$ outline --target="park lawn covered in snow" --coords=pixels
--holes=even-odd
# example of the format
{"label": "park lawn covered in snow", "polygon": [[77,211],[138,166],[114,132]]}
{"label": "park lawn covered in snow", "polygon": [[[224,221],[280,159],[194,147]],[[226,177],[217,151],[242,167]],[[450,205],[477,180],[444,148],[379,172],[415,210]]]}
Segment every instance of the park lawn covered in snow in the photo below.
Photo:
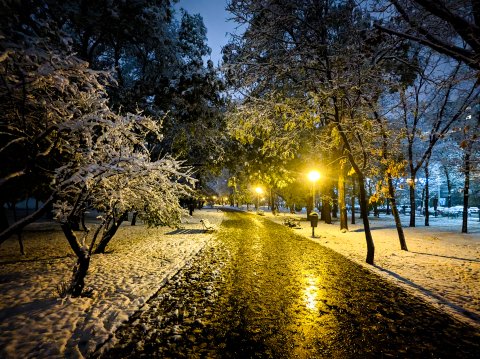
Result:
{"label": "park lawn covered in snow", "polygon": [[[212,234],[205,234],[199,221],[206,217],[212,224],[220,224],[224,213],[214,210],[195,210],[193,218],[188,218],[183,230],[168,228],[147,229],[144,225],[130,226],[127,222],[122,226],[107,248],[107,254],[93,255],[85,286],[93,290],[92,297],[60,299],[56,285],[70,278],[72,265],[76,259],[58,225],[33,224],[29,230],[25,230],[24,237],[27,257],[20,255],[15,237],[0,245],[0,353],[1,358],[56,357],[79,358],[93,352],[97,346],[105,342],[121,323],[125,321],[136,311],[172,276],[203,247]],[[43,231],[32,231],[36,228]]]}
{"label": "park lawn covered in snow", "polygon": [[[91,298],[59,299],[57,285],[70,277],[72,264],[75,260],[62,233],[57,225],[50,228],[35,223],[25,234],[26,258],[19,254],[16,239],[12,238],[0,247],[0,357],[10,358],[27,357],[83,357],[91,353],[108,339],[119,325],[126,320],[136,311],[174,274],[201,249],[212,235],[203,232],[200,218],[207,218],[211,223],[220,225],[224,214],[214,209],[196,210],[183,231],[169,228],[148,229],[141,225],[123,225],[112,241],[107,254],[93,256],[86,284],[94,290]],[[471,220],[471,234],[460,234],[460,220],[431,219],[432,227],[405,228],[409,252],[400,251],[393,222],[389,216],[371,220],[376,250],[374,268],[365,264],[366,246],[361,224],[350,226],[350,232],[341,233],[336,225],[319,224],[313,239],[412,291],[480,329],[480,290],[478,286],[480,275],[480,223]],[[311,238],[309,222],[301,221],[302,229],[291,229],[296,233]],[[265,212],[266,217],[279,223],[287,216],[301,217],[283,213],[275,216]],[[469,319],[464,310],[477,320]],[[418,217],[418,224],[424,219]]]}

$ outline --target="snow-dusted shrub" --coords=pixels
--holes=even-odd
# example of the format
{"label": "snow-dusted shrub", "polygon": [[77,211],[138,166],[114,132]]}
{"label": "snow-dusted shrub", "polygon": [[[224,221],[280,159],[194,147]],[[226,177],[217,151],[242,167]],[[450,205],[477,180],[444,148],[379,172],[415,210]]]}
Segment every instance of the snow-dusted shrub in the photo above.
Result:
{"label": "snow-dusted shrub", "polygon": [[81,216],[85,210],[93,208],[101,212],[107,217],[120,213],[132,211],[138,212],[142,219],[150,225],[177,225],[183,212],[178,203],[178,198],[189,194],[193,183],[188,170],[182,167],[181,162],[167,156],[153,161],[145,140],[147,136],[161,136],[158,122],[138,114],[116,115],[109,112],[107,118],[101,113],[97,113],[97,117],[86,116],[73,123],[65,124],[64,130],[68,127],[68,152],[75,153],[75,159],[56,169],[54,181],[60,189],[57,200],[54,206],[55,216],[60,222],[65,222],[70,218]]}
{"label": "snow-dusted shrub", "polygon": [[[2,2],[0,8],[1,13],[21,13],[29,16],[11,16],[0,24],[0,111],[2,118],[0,125],[0,189],[4,195],[0,199],[0,206],[8,200],[15,201],[28,194],[44,199],[44,206],[27,218],[21,220],[0,233],[0,243],[46,211],[47,205],[53,203],[55,218],[60,222],[70,246],[78,258],[69,292],[80,296],[84,287],[83,280],[88,270],[90,255],[96,238],[100,235],[109,239],[114,235],[120,219],[129,211],[136,211],[149,225],[173,225],[179,222],[182,214],[178,198],[189,193],[193,183],[190,173],[181,163],[168,156],[152,160],[146,138],[161,138],[159,121],[155,121],[140,114],[117,114],[110,109],[105,86],[115,85],[108,73],[90,70],[89,64],[76,57],[70,49],[70,39],[61,32],[55,22],[49,17],[48,6],[29,4],[10,3]],[[79,240],[73,230],[73,223],[79,219],[88,208],[102,211],[103,217],[88,244],[86,235]]]}

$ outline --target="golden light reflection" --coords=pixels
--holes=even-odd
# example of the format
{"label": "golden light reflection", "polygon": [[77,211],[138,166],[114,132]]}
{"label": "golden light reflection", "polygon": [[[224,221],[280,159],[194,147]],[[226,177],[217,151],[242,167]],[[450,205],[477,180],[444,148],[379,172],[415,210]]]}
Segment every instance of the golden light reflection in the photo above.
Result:
{"label": "golden light reflection", "polygon": [[307,275],[306,279],[305,277],[306,286],[304,290],[304,300],[306,307],[310,310],[315,310],[317,307],[318,302],[317,298],[319,289],[317,285],[317,281],[316,278],[311,275]]}

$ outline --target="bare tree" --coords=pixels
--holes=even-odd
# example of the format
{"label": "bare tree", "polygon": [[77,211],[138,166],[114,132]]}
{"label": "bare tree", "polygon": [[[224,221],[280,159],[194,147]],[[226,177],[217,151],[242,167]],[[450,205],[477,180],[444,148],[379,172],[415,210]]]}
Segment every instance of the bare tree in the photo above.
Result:
{"label": "bare tree", "polygon": [[382,140],[381,145],[381,157],[382,155],[381,165],[386,168],[383,171],[387,186],[386,191],[386,196],[391,206],[401,249],[407,251],[408,249],[398,209],[397,206],[394,179],[399,177],[403,173],[404,163],[393,156],[395,149],[399,147],[398,142],[388,138],[388,121],[380,116],[377,110],[373,110],[374,118],[378,124],[378,125],[381,130],[381,136]]}
{"label": "bare tree", "polygon": [[470,185],[472,172],[478,167],[478,161],[475,155],[479,150],[480,122],[480,114],[478,102],[476,105],[471,107],[466,111],[465,116],[459,124],[459,126],[453,136],[459,142],[459,146],[463,153],[461,171],[464,175],[463,192],[462,232],[463,233],[468,233],[468,211],[470,192]]}
{"label": "bare tree", "polygon": [[[377,28],[389,34],[416,42],[459,61],[464,63],[478,72],[480,71],[480,2],[476,0],[388,0],[394,7],[396,12],[403,21],[399,26],[394,26],[392,22],[388,21],[384,23],[379,22],[375,24]],[[384,7],[383,12],[388,12]]]}
{"label": "bare tree", "polygon": [[418,171],[430,160],[434,147],[448,134],[452,127],[461,117],[465,110],[479,94],[480,90],[476,85],[469,72],[462,68],[462,63],[451,64],[450,62],[444,63],[441,58],[436,57],[431,53],[427,52],[419,62],[419,74],[415,82],[410,86],[405,86],[399,90],[399,105],[398,117],[402,120],[406,143],[406,153],[408,162],[409,176],[408,182],[411,211],[409,226],[415,227],[415,211],[416,207],[415,188]]}

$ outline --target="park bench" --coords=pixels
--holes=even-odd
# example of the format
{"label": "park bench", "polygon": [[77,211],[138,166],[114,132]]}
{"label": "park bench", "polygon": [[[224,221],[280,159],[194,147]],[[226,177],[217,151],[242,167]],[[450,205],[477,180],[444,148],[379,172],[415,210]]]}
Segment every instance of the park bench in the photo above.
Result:
{"label": "park bench", "polygon": [[217,227],[214,225],[210,223],[208,219],[202,219],[201,218],[200,223],[202,223],[203,227],[206,232],[214,231],[217,230]]}
{"label": "park bench", "polygon": [[300,223],[301,222],[297,219],[292,218],[288,217],[283,220],[283,224],[289,227],[299,229],[301,228]]}

